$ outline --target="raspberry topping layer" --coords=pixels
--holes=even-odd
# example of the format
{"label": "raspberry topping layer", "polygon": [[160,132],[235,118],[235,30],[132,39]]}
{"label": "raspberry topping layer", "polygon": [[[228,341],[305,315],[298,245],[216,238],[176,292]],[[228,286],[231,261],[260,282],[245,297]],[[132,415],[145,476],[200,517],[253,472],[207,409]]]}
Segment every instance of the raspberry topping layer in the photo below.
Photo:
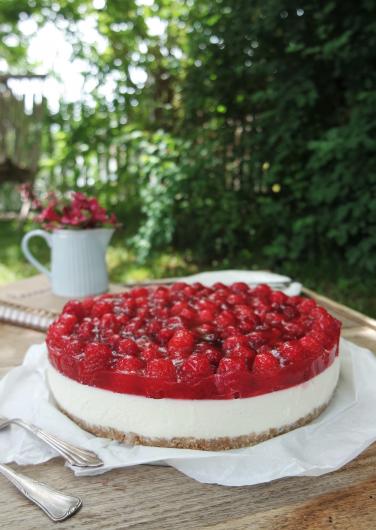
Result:
{"label": "raspberry topping layer", "polygon": [[208,288],[199,283],[192,284],[176,283],[169,287],[147,288],[136,288],[120,294],[107,294],[92,298],[68,301],[58,319],[49,328],[46,339],[51,363],[61,373],[81,383],[121,393],[134,394],[155,398],[204,399],[228,399],[250,397],[290,387],[308,380],[326,369],[338,354],[340,323],[312,300],[298,296],[290,297],[263,284],[252,288],[241,282],[228,286],[218,283]]}

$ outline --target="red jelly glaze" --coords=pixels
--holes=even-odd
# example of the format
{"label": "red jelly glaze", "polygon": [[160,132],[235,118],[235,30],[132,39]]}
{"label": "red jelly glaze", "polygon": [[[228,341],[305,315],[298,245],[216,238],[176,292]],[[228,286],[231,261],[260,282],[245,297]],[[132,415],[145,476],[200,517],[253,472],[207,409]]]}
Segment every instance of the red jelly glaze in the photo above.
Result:
{"label": "red jelly glaze", "polygon": [[253,288],[239,282],[232,285],[215,284],[211,287],[195,284],[176,283],[169,287],[147,288],[136,288],[120,294],[106,294],[82,301],[72,300],[66,304],[61,315],[49,328],[46,340],[51,363],[59,372],[81,383],[116,392],[157,398],[196,399],[227,399],[251,397],[290,387],[311,379],[329,366],[338,354],[340,323],[313,301],[299,296],[289,297],[264,285]]}

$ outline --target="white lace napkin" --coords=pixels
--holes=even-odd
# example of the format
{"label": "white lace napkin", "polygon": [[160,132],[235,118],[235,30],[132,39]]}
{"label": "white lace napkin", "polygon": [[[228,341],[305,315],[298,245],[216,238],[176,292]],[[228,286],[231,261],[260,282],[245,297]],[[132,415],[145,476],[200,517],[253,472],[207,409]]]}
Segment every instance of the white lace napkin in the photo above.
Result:
{"label": "white lace napkin", "polygon": [[[376,439],[376,384],[376,361],[372,353],[342,339],[341,344],[341,376],[335,396],[326,411],[310,424],[252,447],[228,451],[212,452],[139,446],[128,447],[107,439],[98,438],[84,431],[55,408],[50,398],[45,378],[45,369],[47,361],[45,345],[34,345],[28,351],[22,365],[9,371],[0,382],[0,414],[9,417],[21,417],[71,442],[97,452],[105,464],[101,469],[73,469],[76,475],[90,475],[103,473],[115,468],[151,463],[163,463],[174,467],[189,476],[201,482],[214,483],[230,486],[251,485],[289,476],[320,475],[337,469],[353,459]],[[57,455],[41,442],[17,427],[0,431],[0,461],[4,463],[13,461],[19,464],[39,464]]]}

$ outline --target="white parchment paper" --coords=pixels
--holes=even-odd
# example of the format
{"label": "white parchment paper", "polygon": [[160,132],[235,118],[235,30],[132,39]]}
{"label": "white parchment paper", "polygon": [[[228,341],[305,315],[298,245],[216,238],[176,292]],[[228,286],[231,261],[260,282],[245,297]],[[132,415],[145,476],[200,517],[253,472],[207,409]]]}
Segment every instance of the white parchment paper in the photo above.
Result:
{"label": "white parchment paper", "polygon": [[[112,469],[148,463],[164,463],[201,482],[233,486],[250,485],[290,476],[319,475],[336,470],[355,457],[376,440],[376,360],[371,352],[342,339],[340,348],[341,362],[340,380],[334,398],[325,412],[311,424],[249,448],[218,452],[214,452],[148,447],[129,447],[110,440],[96,437],[83,430],[57,410],[50,398],[45,378],[45,370],[47,361],[45,345],[34,345],[28,351],[22,365],[9,371],[0,382],[0,414],[9,417],[21,417],[38,425],[71,442],[96,451],[105,463],[102,469],[72,469],[76,475],[92,475],[106,472]],[[48,447],[18,427],[11,427],[0,432],[0,462],[15,462],[19,464],[38,464],[56,456]]]}

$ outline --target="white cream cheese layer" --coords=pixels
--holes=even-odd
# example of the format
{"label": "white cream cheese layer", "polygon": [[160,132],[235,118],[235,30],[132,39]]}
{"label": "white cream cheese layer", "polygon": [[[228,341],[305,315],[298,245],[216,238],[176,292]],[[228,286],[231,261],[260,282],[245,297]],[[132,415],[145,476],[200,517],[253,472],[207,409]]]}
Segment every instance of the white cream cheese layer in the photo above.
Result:
{"label": "white cream cheese layer", "polygon": [[272,428],[277,429],[294,423],[328,402],[336,386],[340,368],[339,357],[323,372],[306,382],[293,387],[250,398],[222,400],[189,400],[165,398],[155,399],[126,394],[121,394],[81,384],[63,375],[49,364],[48,371],[48,382],[53,395],[60,406],[70,414],[90,425],[105,428],[112,428],[125,433],[135,433],[144,437],[157,438],[190,437],[206,439],[237,436],[262,433]]}

